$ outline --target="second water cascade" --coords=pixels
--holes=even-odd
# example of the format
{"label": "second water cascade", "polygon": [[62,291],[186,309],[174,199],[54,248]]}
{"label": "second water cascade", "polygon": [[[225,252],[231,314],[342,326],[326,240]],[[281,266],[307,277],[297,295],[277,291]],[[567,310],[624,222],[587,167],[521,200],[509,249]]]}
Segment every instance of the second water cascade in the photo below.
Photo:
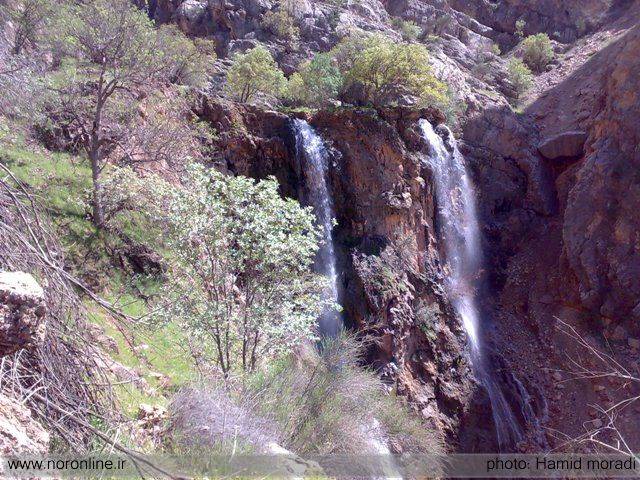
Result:
{"label": "second water cascade", "polygon": [[428,160],[434,175],[438,214],[440,237],[443,242],[448,267],[446,288],[452,304],[462,321],[470,343],[471,359],[475,373],[486,389],[491,403],[498,443],[501,449],[513,448],[523,437],[522,428],[491,370],[490,363],[482,344],[482,325],[476,298],[483,261],[478,221],[473,190],[466,169],[463,157],[459,151],[452,133],[444,125],[445,133],[449,140],[449,150],[442,138],[427,120],[422,119],[419,123],[422,134],[430,149]]}

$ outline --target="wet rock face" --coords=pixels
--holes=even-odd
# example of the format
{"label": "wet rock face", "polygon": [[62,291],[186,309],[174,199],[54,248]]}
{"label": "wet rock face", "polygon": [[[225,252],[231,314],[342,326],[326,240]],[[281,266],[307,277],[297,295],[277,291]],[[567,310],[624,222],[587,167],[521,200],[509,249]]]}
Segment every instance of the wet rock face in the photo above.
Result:
{"label": "wet rock face", "polygon": [[[453,443],[465,435],[478,441],[478,431],[462,432],[466,417],[475,415],[486,400],[482,390],[474,385],[466,351],[466,336],[442,288],[443,276],[434,220],[435,212],[433,185],[430,172],[424,161],[422,138],[417,129],[417,120],[422,117],[439,124],[443,119],[437,111],[415,111],[400,108],[383,110],[376,115],[366,111],[320,112],[310,122],[334,150],[334,167],[331,172],[330,181],[338,224],[334,232],[340,275],[341,302],[344,306],[346,322],[362,335],[370,335],[376,340],[369,352],[369,362],[436,427],[444,431]],[[478,395],[477,402],[470,401],[475,391]]]}
{"label": "wet rock face", "polygon": [[44,294],[42,289],[31,275],[21,272],[0,272],[0,357],[9,355],[21,349],[35,345],[43,339],[45,331],[45,320],[46,308]]}

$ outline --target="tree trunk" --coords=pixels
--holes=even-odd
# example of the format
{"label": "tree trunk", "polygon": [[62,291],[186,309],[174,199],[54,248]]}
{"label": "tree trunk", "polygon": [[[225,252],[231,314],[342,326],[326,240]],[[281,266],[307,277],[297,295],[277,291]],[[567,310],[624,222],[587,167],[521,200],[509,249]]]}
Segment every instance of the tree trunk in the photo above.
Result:
{"label": "tree trunk", "polygon": [[95,226],[100,230],[104,224],[104,209],[102,199],[102,187],[100,179],[101,170],[100,159],[101,161],[100,142],[101,117],[105,99],[103,89],[103,83],[104,69],[100,77],[96,108],[92,125],[88,154],[91,165],[93,188],[93,211],[92,220]]}
{"label": "tree trunk", "polygon": [[102,201],[102,185],[99,177],[100,171],[99,163],[97,158],[91,158],[93,188],[93,210],[92,219],[95,226],[100,229],[104,224],[104,209]]}

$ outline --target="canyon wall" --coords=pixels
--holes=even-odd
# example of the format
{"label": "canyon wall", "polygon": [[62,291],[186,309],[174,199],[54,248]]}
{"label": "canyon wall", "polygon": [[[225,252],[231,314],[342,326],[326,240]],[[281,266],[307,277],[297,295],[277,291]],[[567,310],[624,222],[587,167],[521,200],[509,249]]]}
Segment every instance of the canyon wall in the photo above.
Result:
{"label": "canyon wall", "polygon": [[[536,1],[468,2],[464,0],[383,2],[370,0],[356,8],[350,4],[340,15],[338,26],[358,26],[399,36],[388,24],[393,16],[416,22],[427,33],[437,33],[442,40],[432,46],[432,66],[439,77],[447,81],[467,107],[456,130],[475,185],[487,263],[482,303],[487,338],[498,374],[514,398],[522,395],[520,385],[530,394],[540,421],[569,434],[578,434],[592,417],[588,402],[613,402],[621,394],[594,382],[568,382],[569,357],[579,353],[575,342],[559,332],[560,321],[567,322],[600,347],[612,341],[617,355],[636,369],[640,332],[640,263],[637,208],[639,204],[638,67],[640,2],[623,0],[578,2]],[[472,421],[490,416],[485,393],[474,381],[465,355],[466,339],[441,286],[444,274],[438,241],[432,175],[424,161],[425,148],[414,124],[422,115],[436,124],[445,120],[438,111],[340,109],[305,115],[333,151],[330,179],[338,223],[335,232],[339,264],[341,297],[347,325],[371,340],[367,361],[466,452],[496,440]],[[282,185],[282,193],[305,201],[305,185],[296,156],[289,115],[249,106],[239,106],[204,96],[196,109],[220,134],[212,164],[228,172],[261,178],[274,174]],[[330,13],[324,6],[309,5],[304,11],[301,48],[290,52],[276,39],[251,23],[257,12],[273,8],[273,3],[247,1],[225,6],[223,12],[239,12],[225,54],[253,45],[257,38],[266,42],[286,72],[313,51],[326,50],[337,41],[336,30],[323,23]],[[524,20],[524,34],[545,32],[564,44],[553,45],[560,59],[538,77],[521,111],[514,110],[508,102],[511,91],[503,58],[493,56],[485,76],[475,74],[479,52],[486,52],[494,41],[505,49],[517,43],[516,20]],[[531,440],[535,444],[554,444],[553,435]]]}
{"label": "canyon wall", "polygon": [[[417,120],[424,117],[437,124],[445,120],[437,110],[413,110],[397,108],[380,111],[349,109],[319,112],[305,118],[322,137],[330,152],[329,186],[333,197],[337,225],[333,231],[337,258],[339,295],[346,327],[354,329],[367,346],[366,362],[378,371],[388,386],[407,398],[416,410],[445,434],[452,445],[462,442],[477,445],[495,445],[494,431],[485,421],[491,412],[485,392],[473,377],[463,328],[443,290],[444,272],[436,234],[433,184],[430,171],[425,161],[425,146],[418,130]],[[273,175],[278,178],[283,193],[306,202],[307,190],[296,153],[290,116],[202,97],[197,113],[223,132],[218,139],[220,157],[212,160],[217,168],[257,178]]]}

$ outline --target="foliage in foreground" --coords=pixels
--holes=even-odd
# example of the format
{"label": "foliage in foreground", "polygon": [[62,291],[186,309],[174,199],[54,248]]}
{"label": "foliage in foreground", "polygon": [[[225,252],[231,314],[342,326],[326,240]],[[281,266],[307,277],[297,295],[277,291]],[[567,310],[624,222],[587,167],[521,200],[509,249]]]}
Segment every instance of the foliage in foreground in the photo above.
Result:
{"label": "foliage in foreground", "polygon": [[179,448],[230,451],[234,446],[241,452],[260,451],[267,442],[274,442],[302,456],[338,453],[379,454],[379,445],[393,445],[397,453],[422,453],[437,454],[443,452],[438,434],[425,426],[399,398],[387,393],[383,384],[374,373],[359,366],[361,351],[359,345],[352,337],[341,336],[335,339],[326,339],[319,348],[308,345],[270,365],[241,382],[226,382],[227,389],[205,386],[190,387],[179,392],[171,403],[171,433]]}
{"label": "foliage in foreground", "polygon": [[246,396],[256,398],[257,411],[262,417],[272,419],[279,425],[284,446],[300,454],[315,454],[376,452],[371,440],[377,440],[381,443],[394,445],[406,453],[438,453],[441,448],[437,435],[422,424],[399,399],[387,393],[384,386],[375,373],[359,366],[362,349],[361,344],[351,337],[344,335],[333,339],[325,339],[319,349],[310,347],[273,365],[267,370],[254,376],[248,387]]}
{"label": "foliage in foreground", "polygon": [[188,170],[183,187],[171,185],[159,179],[149,177],[142,179],[130,170],[115,170],[108,183],[109,197],[120,203],[132,202],[165,226],[166,254],[169,266],[158,317],[167,321],[176,320],[201,343],[203,354],[213,349],[213,358],[204,358],[215,363],[225,375],[235,370],[253,371],[262,360],[285,353],[302,342],[314,338],[314,323],[325,307],[323,292],[326,287],[326,279],[310,272],[321,236],[310,208],[303,208],[294,200],[280,198],[277,182],[273,179],[257,182],[248,178],[227,176],[199,165],[192,165]]}

